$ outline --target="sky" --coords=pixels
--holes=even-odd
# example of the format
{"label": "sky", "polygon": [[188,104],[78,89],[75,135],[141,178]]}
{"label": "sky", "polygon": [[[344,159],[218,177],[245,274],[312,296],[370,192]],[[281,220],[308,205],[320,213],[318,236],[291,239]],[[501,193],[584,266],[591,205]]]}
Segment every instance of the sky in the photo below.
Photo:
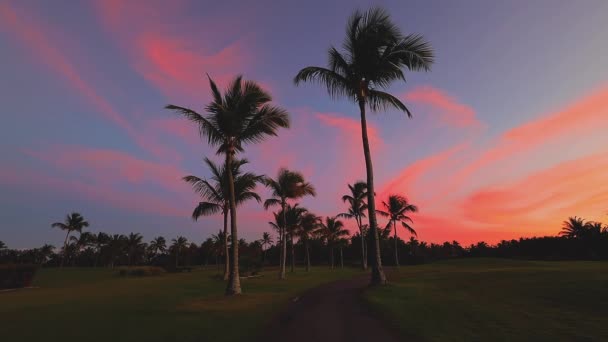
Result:
{"label": "sky", "polygon": [[[0,128],[0,239],[13,248],[27,248],[49,243],[60,246],[65,235],[50,225],[77,210],[91,223],[89,231],[116,233],[140,232],[148,240],[160,235],[171,238],[181,235],[198,244],[222,227],[220,214],[194,222],[189,216],[199,199],[181,178],[186,175],[210,176],[202,162],[205,156],[222,161],[200,138],[194,125],[163,108],[170,103],[202,111],[211,98],[206,73],[223,87],[237,74],[256,81],[273,94],[273,103],[289,110],[292,126],[260,144],[246,145],[247,170],[274,177],[281,166],[301,171],[317,190],[317,197],[303,199],[300,204],[319,215],[335,215],[347,209],[340,199],[349,184],[365,178],[358,108],[347,100],[333,100],[316,84],[293,85],[296,71],[308,65],[325,66],[329,46],[341,47],[347,19],[354,9],[378,5],[387,9],[403,32],[422,34],[433,46],[437,59],[430,72],[406,73],[407,82],[396,83],[389,89],[413,111],[413,119],[393,110],[368,116],[378,204],[390,194],[403,194],[421,210],[412,216],[420,240],[434,242],[457,240],[465,245],[482,240],[492,243],[505,239],[558,234],[562,220],[575,215],[608,223],[608,2],[603,0],[425,1],[158,1],[68,1],[0,0],[0,97],[2,121]],[[272,213],[253,201],[238,209],[239,234],[247,240],[258,239],[269,227]],[[260,195],[266,199],[270,193],[260,186]],[[404,240],[410,237],[405,231],[398,232]]]}

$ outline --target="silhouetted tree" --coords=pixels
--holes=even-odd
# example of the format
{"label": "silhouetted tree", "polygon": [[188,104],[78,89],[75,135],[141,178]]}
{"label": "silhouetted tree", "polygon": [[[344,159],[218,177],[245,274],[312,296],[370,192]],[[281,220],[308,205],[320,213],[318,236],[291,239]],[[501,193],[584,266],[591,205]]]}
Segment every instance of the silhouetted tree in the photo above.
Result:
{"label": "silhouetted tree", "polygon": [[185,237],[181,236],[180,236],[175,239],[172,239],[172,243],[171,248],[173,251],[175,255],[175,268],[179,267],[179,260],[180,254],[187,246],[188,241]]}
{"label": "silhouetted tree", "polygon": [[362,218],[365,217],[365,212],[367,209],[367,205],[364,200],[367,196],[367,184],[361,180],[352,185],[348,184],[350,194],[344,195],[342,198],[343,202],[348,202],[349,204],[348,212],[339,214],[338,217],[351,218],[355,219],[361,238],[361,253],[362,267],[365,271],[367,268],[367,261],[366,248],[365,235],[362,228],[363,227]]}
{"label": "silhouetted tree", "polygon": [[351,233],[344,228],[344,224],[341,221],[334,217],[326,217],[326,220],[320,224],[319,230],[319,234],[323,237],[327,244],[329,248],[330,254],[330,266],[333,270],[334,266],[334,249],[342,238],[349,235]]}
{"label": "silhouetted tree", "polygon": [[65,237],[63,250],[64,250],[63,256],[61,262],[61,266],[65,265],[64,264],[65,255],[67,250],[67,244],[70,233],[75,232],[81,233],[83,228],[89,227],[89,224],[84,218],[81,214],[74,212],[68,215],[67,215],[64,222],[56,222],[51,225],[51,227],[60,229],[66,231],[66,237]]}
{"label": "silhouetted tree", "polygon": [[273,242],[274,242],[272,237],[269,232],[264,232],[260,241],[262,247],[263,253],[263,258],[262,262],[264,263],[265,262],[266,254],[266,247],[268,247],[272,246]]}
{"label": "silhouetted tree", "polygon": [[392,224],[394,231],[394,247],[395,263],[398,268],[399,266],[398,246],[397,227],[397,222],[400,222],[403,227],[413,235],[417,236],[416,231],[408,223],[413,223],[412,219],[406,215],[409,212],[417,212],[418,208],[414,205],[408,202],[408,201],[405,197],[398,195],[390,195],[387,202],[381,202],[385,210],[376,210],[382,216],[390,218],[385,229],[389,231]]}

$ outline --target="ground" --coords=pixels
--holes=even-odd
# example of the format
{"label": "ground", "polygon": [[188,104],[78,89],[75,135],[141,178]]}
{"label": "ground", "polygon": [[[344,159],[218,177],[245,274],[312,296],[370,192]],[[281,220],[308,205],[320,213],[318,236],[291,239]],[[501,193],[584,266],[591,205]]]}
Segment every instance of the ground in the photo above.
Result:
{"label": "ground", "polygon": [[233,341],[262,339],[282,341],[315,340],[350,341],[364,340],[435,341],[551,341],[560,340],[593,341],[608,340],[608,262],[544,262],[491,259],[463,259],[416,266],[403,266],[398,270],[387,268],[390,284],[384,287],[366,288],[366,274],[353,269],[331,271],[319,266],[307,274],[301,269],[284,281],[277,280],[275,269],[266,271],[263,277],[243,280],[245,295],[235,298],[223,297],[224,282],[214,278],[216,269],[197,270],[192,273],[174,274],[142,278],[119,278],[114,271],[103,269],[44,269],[34,283],[39,288],[0,293],[0,321],[3,340],[36,341],[44,340],[127,341]]}

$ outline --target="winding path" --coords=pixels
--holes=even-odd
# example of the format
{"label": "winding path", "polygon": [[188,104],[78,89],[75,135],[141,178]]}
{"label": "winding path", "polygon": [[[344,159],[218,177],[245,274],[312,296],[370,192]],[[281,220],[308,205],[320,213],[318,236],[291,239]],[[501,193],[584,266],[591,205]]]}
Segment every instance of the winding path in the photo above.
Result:
{"label": "winding path", "polygon": [[291,301],[285,311],[278,315],[265,330],[265,335],[259,340],[264,341],[315,342],[328,341],[337,342],[380,341],[384,342],[401,341],[387,327],[384,322],[373,316],[361,301],[360,293],[368,284],[368,277],[358,277],[353,279],[338,281],[318,287]]}

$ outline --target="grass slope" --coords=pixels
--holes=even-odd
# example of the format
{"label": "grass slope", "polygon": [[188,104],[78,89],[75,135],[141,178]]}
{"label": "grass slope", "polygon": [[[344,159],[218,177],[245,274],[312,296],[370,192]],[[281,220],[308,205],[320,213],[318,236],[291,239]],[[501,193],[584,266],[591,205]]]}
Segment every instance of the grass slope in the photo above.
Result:
{"label": "grass slope", "polygon": [[319,267],[307,274],[301,269],[284,281],[279,281],[274,270],[266,271],[264,277],[242,280],[245,295],[228,298],[223,295],[225,282],[215,279],[216,269],[199,270],[188,273],[136,278],[121,278],[116,276],[116,271],[105,269],[42,269],[33,284],[39,288],[0,293],[0,316],[2,340],[11,341],[198,341],[237,341],[256,334],[287,302],[292,296],[323,283],[355,275],[358,271],[349,269],[332,271]]}
{"label": "grass slope", "polygon": [[416,341],[608,341],[608,262],[544,262],[491,259],[464,259],[410,267],[405,267],[388,272],[391,285],[367,291],[364,296],[370,304],[407,337]]}

